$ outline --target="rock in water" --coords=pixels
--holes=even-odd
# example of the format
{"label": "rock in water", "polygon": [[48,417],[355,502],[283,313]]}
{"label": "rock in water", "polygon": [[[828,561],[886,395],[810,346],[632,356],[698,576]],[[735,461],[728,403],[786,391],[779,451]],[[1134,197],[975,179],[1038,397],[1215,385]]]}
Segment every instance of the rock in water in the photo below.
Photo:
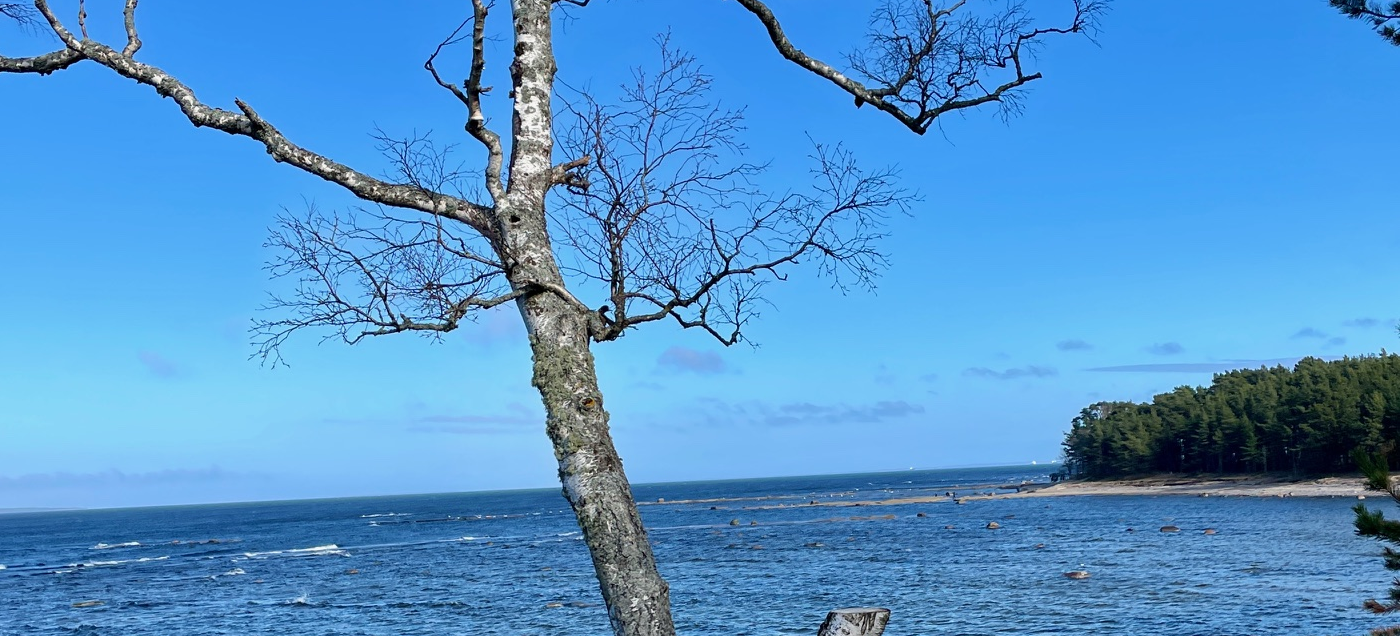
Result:
{"label": "rock in water", "polygon": [[885,608],[844,608],[830,612],[818,631],[818,636],[881,636],[889,620],[890,610]]}
{"label": "rock in water", "polygon": [[95,607],[99,606],[104,605],[104,602],[99,600],[88,600],[86,601],[76,602],[72,604],[72,608],[84,608]]}
{"label": "rock in water", "polygon": [[1071,579],[1086,579],[1091,576],[1089,572],[1084,570],[1077,570],[1073,571],[1065,572],[1064,576]]}
{"label": "rock in water", "polygon": [[1166,533],[1172,533],[1179,532],[1180,528],[1176,526],[1172,525],[1161,526],[1160,531]]}
{"label": "rock in water", "polygon": [[1217,530],[1216,530],[1212,528],[1208,528],[1203,531],[1204,536],[1205,535],[1213,535],[1217,534]]}
{"label": "rock in water", "polygon": [[739,519],[732,519],[728,524],[732,526],[736,526],[740,525]]}
{"label": "rock in water", "polygon": [[1001,527],[999,523],[995,521],[987,523],[986,528],[989,529],[997,529]]}

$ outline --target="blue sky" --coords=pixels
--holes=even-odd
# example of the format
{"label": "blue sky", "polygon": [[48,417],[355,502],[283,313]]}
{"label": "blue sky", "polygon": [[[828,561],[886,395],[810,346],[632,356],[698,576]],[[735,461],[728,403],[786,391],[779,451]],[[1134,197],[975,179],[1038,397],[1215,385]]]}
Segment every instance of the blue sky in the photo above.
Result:
{"label": "blue sky", "polygon": [[[606,89],[654,58],[653,37],[664,30],[712,74],[726,104],[746,107],[750,157],[774,162],[764,184],[780,191],[804,174],[807,139],[846,144],[867,166],[896,165],[923,201],[891,224],[890,267],[875,292],[842,294],[808,275],[770,289],[773,305],[749,331],[759,346],[726,348],[662,322],[597,348],[599,371],[618,446],[634,482],[1048,461],[1077,409],[1099,399],[1142,399],[1181,384],[1208,384],[1212,371],[1300,357],[1366,354],[1394,346],[1399,237],[1385,124],[1400,100],[1400,51],[1317,0],[1270,8],[1195,0],[1169,3],[1117,2],[1095,45],[1079,38],[1053,42],[1042,54],[1024,115],[1005,123],[986,111],[951,117],[920,138],[779,58],[749,15],[732,2],[595,2],[558,27],[561,80]],[[290,368],[267,369],[252,361],[247,326],[267,294],[265,232],[280,208],[347,206],[345,194],[269,159],[256,143],[190,127],[171,103],[90,63],[46,77],[0,75],[0,121],[6,121],[0,164],[0,269],[6,272],[0,328],[0,507],[136,505],[551,486],[555,470],[517,316],[492,312],[438,344],[404,335],[348,347],[308,333],[286,347]],[[463,18],[461,2],[423,2],[388,14],[365,2],[314,2],[232,13],[199,3],[142,6],[143,59],[175,73],[216,106],[242,97],[297,142],[371,173],[386,171],[368,133],[428,131],[461,144],[464,161],[477,149],[460,135],[461,108],[420,69],[427,52]],[[865,8],[774,2],[798,46],[833,59],[859,42]],[[33,54],[55,43],[0,25],[0,55]],[[119,39],[119,2],[89,2],[94,37]],[[505,60],[510,42],[498,38],[487,58]]]}

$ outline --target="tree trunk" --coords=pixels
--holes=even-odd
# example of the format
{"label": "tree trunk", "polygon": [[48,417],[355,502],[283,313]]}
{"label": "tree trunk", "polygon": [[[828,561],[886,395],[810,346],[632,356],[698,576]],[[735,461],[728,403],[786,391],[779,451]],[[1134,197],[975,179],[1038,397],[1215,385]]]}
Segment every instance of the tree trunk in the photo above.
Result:
{"label": "tree trunk", "polygon": [[667,584],[660,576],[622,465],[612,442],[590,348],[589,312],[564,295],[564,282],[549,239],[545,197],[554,183],[551,97],[556,64],[552,47],[551,16],[553,0],[512,0],[515,60],[512,64],[513,110],[509,183],[501,200],[495,200],[500,238],[496,246],[514,290],[528,293],[516,301],[529,335],[534,364],[533,383],[540,392],[547,414],[546,431],[553,444],[564,494],[573,509],[589,549],[614,633],[618,636],[674,636]]}
{"label": "tree trunk", "polygon": [[[609,433],[608,418],[598,386],[584,318],[566,308],[567,313],[550,315],[549,309],[535,318],[530,339],[534,356],[534,385],[539,389],[547,411],[547,432],[554,446],[564,493],[574,511],[590,551],[614,633],[618,636],[672,636],[674,632],[670,611],[668,584],[661,578],[627,480]],[[546,304],[556,299],[536,296]]]}

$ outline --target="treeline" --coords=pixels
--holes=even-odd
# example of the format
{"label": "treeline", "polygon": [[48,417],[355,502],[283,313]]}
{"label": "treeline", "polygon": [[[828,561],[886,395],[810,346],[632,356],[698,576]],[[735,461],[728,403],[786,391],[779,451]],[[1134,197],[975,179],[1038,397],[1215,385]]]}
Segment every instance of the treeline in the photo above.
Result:
{"label": "treeline", "polygon": [[1067,471],[1078,476],[1103,477],[1155,472],[1207,472],[1220,473],[1289,471],[1300,473],[1354,472],[1351,452],[1358,447],[1373,452],[1389,448],[1400,436],[1400,354],[1382,354],[1330,361],[1304,357],[1292,370],[1279,366],[1217,374],[1209,387],[1180,387],[1171,392],[1156,395],[1150,403],[1100,402],[1085,408],[1075,418],[1063,444]]}

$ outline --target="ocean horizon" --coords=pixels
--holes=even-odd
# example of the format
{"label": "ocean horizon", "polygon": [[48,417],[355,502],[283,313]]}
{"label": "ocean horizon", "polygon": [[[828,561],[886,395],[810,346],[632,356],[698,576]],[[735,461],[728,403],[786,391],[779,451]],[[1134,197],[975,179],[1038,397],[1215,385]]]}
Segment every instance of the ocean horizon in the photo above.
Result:
{"label": "ocean horizon", "polygon": [[[1360,602],[1384,594],[1389,579],[1374,541],[1354,536],[1349,499],[1126,496],[1002,499],[840,507],[857,501],[985,492],[988,486],[1045,480],[1057,464],[636,484],[634,490],[662,572],[670,585],[679,634],[811,634],[831,608],[876,605],[893,610],[887,634],[1101,633],[1157,635],[1354,634],[1379,625]],[[0,516],[0,634],[435,634],[610,634],[593,571],[571,511],[557,488],[44,512]],[[1083,581],[1064,577],[1071,569],[1091,572]]]}
{"label": "ocean horizon", "polygon": [[[163,508],[272,503],[310,502],[363,499],[450,495],[523,493],[541,492],[558,490],[560,485],[455,491],[417,492],[365,495],[343,495],[319,497],[293,498],[249,499],[114,506],[38,507],[0,508],[0,514],[16,514],[94,510],[134,510],[150,508]],[[1035,470],[1061,466],[1057,461],[1020,464],[966,465],[932,468],[888,469],[842,473],[711,478],[683,480],[640,482],[631,483],[632,488],[647,487],[682,486],[696,484],[757,481],[775,479],[796,479],[869,476],[924,471],[924,472],[1019,469]]]}

